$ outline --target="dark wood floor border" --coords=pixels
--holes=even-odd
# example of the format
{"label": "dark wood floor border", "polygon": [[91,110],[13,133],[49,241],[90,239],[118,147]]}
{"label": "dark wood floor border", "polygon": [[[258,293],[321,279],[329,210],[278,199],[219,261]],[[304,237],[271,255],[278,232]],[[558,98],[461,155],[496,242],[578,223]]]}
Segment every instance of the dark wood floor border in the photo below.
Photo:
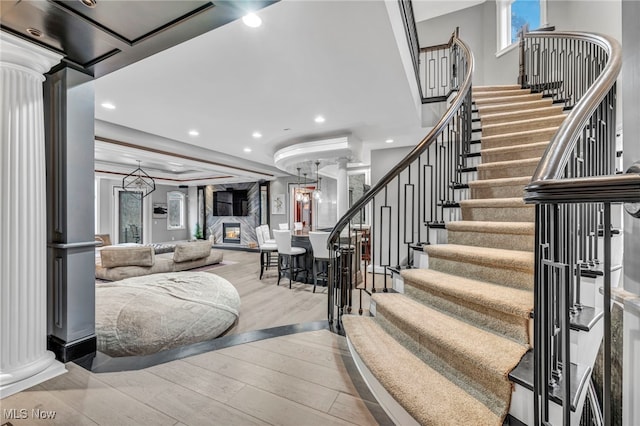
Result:
{"label": "dark wood floor border", "polygon": [[128,371],[142,369],[187,357],[246,343],[293,334],[325,329],[329,329],[328,321],[316,321],[275,327],[232,335],[227,335],[211,340],[180,347],[148,355],[123,357],[111,357],[101,352],[98,352],[73,361],[85,369],[96,373]]}

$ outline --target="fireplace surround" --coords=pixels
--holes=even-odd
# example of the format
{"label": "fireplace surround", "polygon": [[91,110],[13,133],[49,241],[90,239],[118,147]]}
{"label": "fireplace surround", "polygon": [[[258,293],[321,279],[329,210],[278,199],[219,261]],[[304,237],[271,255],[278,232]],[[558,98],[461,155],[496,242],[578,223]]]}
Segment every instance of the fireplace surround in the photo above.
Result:
{"label": "fireplace surround", "polygon": [[222,232],[223,239],[223,243],[227,243],[240,244],[241,242],[241,223],[223,223],[223,234]]}

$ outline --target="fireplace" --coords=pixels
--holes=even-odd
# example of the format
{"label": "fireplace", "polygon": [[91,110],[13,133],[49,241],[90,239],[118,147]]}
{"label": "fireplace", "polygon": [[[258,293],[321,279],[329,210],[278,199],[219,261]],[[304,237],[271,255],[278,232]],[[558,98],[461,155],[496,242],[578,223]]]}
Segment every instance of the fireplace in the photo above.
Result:
{"label": "fireplace", "polygon": [[223,223],[223,243],[230,243],[241,244],[241,223]]}

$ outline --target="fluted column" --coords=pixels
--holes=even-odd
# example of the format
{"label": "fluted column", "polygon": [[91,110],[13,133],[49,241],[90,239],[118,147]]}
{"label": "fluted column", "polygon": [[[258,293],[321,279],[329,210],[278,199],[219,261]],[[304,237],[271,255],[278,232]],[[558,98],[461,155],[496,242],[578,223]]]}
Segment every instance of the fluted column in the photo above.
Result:
{"label": "fluted column", "polygon": [[6,33],[0,31],[0,205],[0,397],[4,397],[37,384],[65,371],[64,366],[56,361],[52,352],[47,351],[47,271],[45,150],[43,104],[43,74],[60,61],[61,56]]}

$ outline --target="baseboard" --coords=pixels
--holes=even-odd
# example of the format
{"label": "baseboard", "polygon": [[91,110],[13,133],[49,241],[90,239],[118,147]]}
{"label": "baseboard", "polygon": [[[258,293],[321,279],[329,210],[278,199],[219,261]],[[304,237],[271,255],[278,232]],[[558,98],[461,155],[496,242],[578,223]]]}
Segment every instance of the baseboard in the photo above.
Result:
{"label": "baseboard", "polygon": [[54,336],[50,335],[49,334],[47,342],[47,349],[53,352],[57,360],[64,363],[85,357],[88,355],[95,354],[97,349],[97,339],[95,335],[90,336],[80,341],[68,343]]}

